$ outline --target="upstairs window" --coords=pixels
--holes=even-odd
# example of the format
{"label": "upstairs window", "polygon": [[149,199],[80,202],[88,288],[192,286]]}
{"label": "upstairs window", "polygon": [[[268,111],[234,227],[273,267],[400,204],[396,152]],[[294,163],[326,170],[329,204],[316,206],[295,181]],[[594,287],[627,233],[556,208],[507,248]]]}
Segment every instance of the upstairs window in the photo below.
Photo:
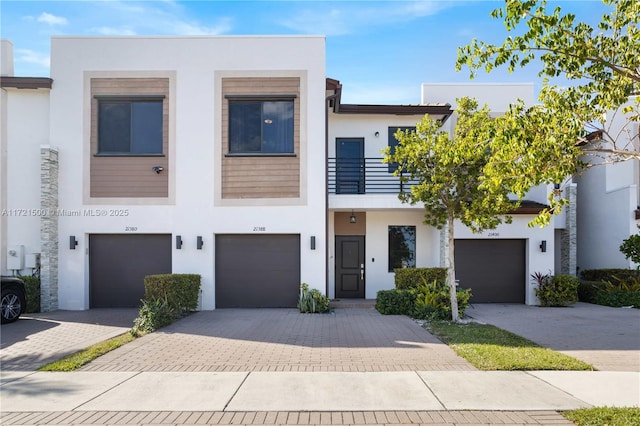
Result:
{"label": "upstairs window", "polygon": [[389,256],[388,271],[392,272],[397,268],[401,268],[416,267],[416,262],[415,250],[416,248],[416,226],[388,226],[389,250]]}
{"label": "upstairs window", "polygon": [[163,96],[138,98],[134,99],[128,98],[118,98],[103,96],[96,96],[98,100],[98,155],[163,155]]}
{"label": "upstairs window", "polygon": [[288,99],[276,99],[261,100],[257,99],[245,100],[230,98],[229,103],[229,154],[269,155],[294,154],[294,101],[290,95]]}

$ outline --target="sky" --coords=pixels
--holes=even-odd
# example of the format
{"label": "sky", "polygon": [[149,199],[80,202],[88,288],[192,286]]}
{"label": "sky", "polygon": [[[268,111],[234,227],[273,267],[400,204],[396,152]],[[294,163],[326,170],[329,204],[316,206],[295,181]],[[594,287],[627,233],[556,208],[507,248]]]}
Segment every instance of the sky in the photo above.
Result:
{"label": "sky", "polygon": [[[490,17],[490,12],[503,5],[504,1],[302,1],[203,1],[150,0],[144,1],[32,1],[0,0],[0,36],[12,41],[14,48],[14,75],[19,76],[49,76],[49,58],[50,38],[55,35],[110,36],[158,35],[167,36],[266,35],[324,35],[326,39],[326,76],[340,81],[343,86],[342,102],[365,104],[420,104],[420,83],[470,82],[468,69],[456,72],[457,47],[469,44],[473,38],[487,42],[500,43],[508,35],[501,20]],[[487,74],[482,70],[471,83],[532,82],[538,87],[541,81],[534,66],[510,74],[503,68]],[[600,0],[552,2],[567,12],[575,13],[578,19],[595,25],[605,10]]]}

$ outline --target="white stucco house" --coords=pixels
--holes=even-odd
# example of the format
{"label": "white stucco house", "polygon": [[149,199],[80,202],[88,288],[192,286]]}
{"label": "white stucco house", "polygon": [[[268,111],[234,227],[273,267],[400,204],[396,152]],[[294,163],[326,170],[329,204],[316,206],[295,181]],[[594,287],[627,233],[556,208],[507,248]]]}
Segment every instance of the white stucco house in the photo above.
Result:
{"label": "white stucco house", "polygon": [[[634,159],[611,163],[607,157],[589,156],[584,160],[601,164],[589,169],[574,179],[578,184],[578,240],[577,265],[580,270],[604,268],[634,268],[638,266],[625,257],[619,250],[622,241],[630,236],[639,232],[640,216],[640,160]],[[609,136],[617,138],[620,146],[630,150],[640,151],[640,125],[636,122],[631,122],[620,110],[608,113],[604,122]],[[594,143],[597,144],[602,142],[596,135]]]}
{"label": "white stucco house", "polygon": [[[442,121],[445,128],[452,132],[456,97],[473,96],[499,114],[518,97],[533,103],[533,85],[423,84],[420,105],[366,105],[341,103],[341,82],[326,77],[324,36],[176,37],[53,37],[51,41],[51,77],[39,78],[13,76],[12,43],[2,40],[0,203],[1,274],[31,274],[40,270],[43,310],[136,306],[143,295],[142,277],[152,273],[195,273],[203,276],[199,309],[296,306],[299,283],[305,282],[333,298],[375,298],[378,290],[394,288],[393,268],[443,266],[445,249],[440,230],[423,225],[423,207],[404,205],[398,200],[399,184],[388,165],[381,164],[381,149],[395,143],[395,129],[415,126],[425,113]],[[572,268],[575,257],[575,212],[556,219],[556,225],[540,229],[526,226],[547,200],[548,186],[533,189],[511,224],[477,235],[460,225],[456,227],[456,259],[460,286],[473,288],[475,302],[537,303],[529,274]]]}

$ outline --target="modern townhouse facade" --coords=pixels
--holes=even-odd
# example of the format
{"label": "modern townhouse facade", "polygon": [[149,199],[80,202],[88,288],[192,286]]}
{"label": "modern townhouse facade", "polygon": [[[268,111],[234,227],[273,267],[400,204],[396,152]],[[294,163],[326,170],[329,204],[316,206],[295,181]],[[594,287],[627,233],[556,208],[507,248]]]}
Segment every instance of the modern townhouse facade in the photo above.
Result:
{"label": "modern townhouse facade", "polygon": [[[329,108],[328,152],[329,226],[329,295],[336,298],[347,297],[375,298],[377,291],[394,287],[394,267],[434,267],[446,265],[447,243],[444,232],[423,224],[424,208],[401,203],[397,196],[401,189],[399,179],[393,176],[394,166],[381,163],[382,150],[398,143],[393,134],[399,129],[413,129],[425,114],[443,123],[443,128],[452,134],[456,121],[456,99],[465,96],[477,98],[482,106],[485,102],[495,115],[505,112],[509,104],[519,98],[529,104],[533,102],[533,85],[437,84],[423,84],[421,105],[341,105],[339,101],[342,88],[338,81],[328,80],[327,90],[336,100]],[[460,223],[455,224],[456,276],[461,287],[473,289],[472,302],[538,303],[529,274],[535,272],[554,272],[560,251],[556,253],[555,234],[566,228],[566,217],[557,218],[556,225],[543,228],[531,228],[527,225],[545,205],[551,187],[541,186],[531,190],[521,208],[513,212],[513,222],[477,235]]]}
{"label": "modern townhouse facade", "polygon": [[[423,84],[420,105],[371,105],[343,104],[341,82],[326,77],[324,37],[247,36],[241,37],[53,37],[51,45],[51,78],[13,77],[10,41],[2,41],[2,161],[0,165],[2,274],[30,274],[39,268],[43,289],[43,310],[136,306],[143,295],[142,277],[152,273],[195,273],[203,276],[199,310],[233,307],[294,307],[302,281],[333,298],[375,298],[378,290],[394,288],[394,268],[444,266],[446,245],[443,232],[423,224],[423,207],[402,204],[397,198],[400,188],[391,166],[381,163],[381,150],[397,142],[393,135],[398,128],[412,128],[427,113],[451,132],[455,125],[455,99],[464,96],[476,97],[498,114],[517,98],[533,103],[533,85],[497,85]],[[546,201],[551,187],[533,188],[522,207],[513,214],[513,223],[477,235],[461,225],[456,226],[457,275],[461,286],[473,288],[475,302],[537,303],[529,274],[572,268],[575,256],[575,214],[557,217],[555,226],[530,229],[527,225]]]}
{"label": "modern townhouse facade", "polygon": [[[143,296],[142,276],[152,273],[194,273],[202,275],[201,309],[240,306],[295,306],[300,282],[325,290],[325,234],[326,210],[324,152],[325,126],[324,116],[325,56],[324,37],[101,38],[53,37],[51,45],[51,91],[35,91],[38,116],[31,116],[32,106],[19,107],[26,93],[3,78],[3,100],[7,97],[6,149],[3,184],[9,191],[2,207],[7,209],[4,252],[40,253],[44,304],[51,300],[51,308],[72,309],[137,305]],[[4,263],[3,272],[30,272],[19,265]],[[42,200],[46,185],[56,183],[48,201]]]}

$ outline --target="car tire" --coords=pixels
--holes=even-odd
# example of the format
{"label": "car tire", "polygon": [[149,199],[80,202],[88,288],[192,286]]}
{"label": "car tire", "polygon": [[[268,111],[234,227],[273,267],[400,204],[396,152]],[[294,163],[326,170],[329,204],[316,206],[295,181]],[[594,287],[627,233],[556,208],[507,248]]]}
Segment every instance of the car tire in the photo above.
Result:
{"label": "car tire", "polygon": [[1,322],[2,324],[15,322],[23,312],[26,306],[26,303],[22,294],[17,290],[13,288],[2,289],[0,301],[0,310]]}

